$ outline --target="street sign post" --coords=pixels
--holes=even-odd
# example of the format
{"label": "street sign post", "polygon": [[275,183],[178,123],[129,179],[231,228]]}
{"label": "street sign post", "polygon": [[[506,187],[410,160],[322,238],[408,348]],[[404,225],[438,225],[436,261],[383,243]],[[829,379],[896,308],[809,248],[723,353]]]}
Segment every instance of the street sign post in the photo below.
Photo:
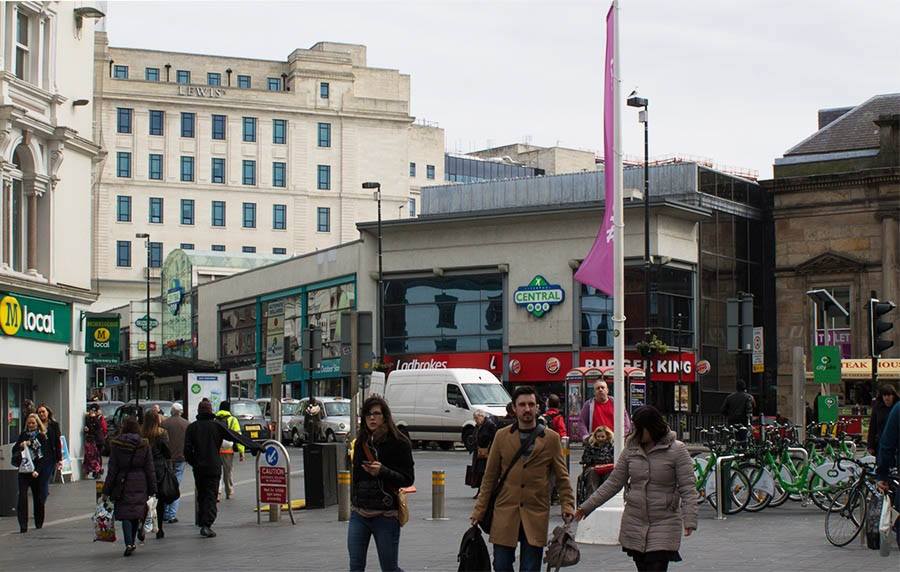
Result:
{"label": "street sign post", "polygon": [[764,372],[764,354],[763,331],[763,327],[753,327],[752,354],[752,373],[760,373]]}
{"label": "street sign post", "polygon": [[260,509],[262,504],[269,504],[270,520],[277,521],[280,514],[281,505],[287,503],[288,509],[292,524],[296,524],[291,501],[290,471],[290,458],[287,450],[279,441],[267,440],[262,444],[263,450],[257,455],[256,466],[257,518],[257,523],[261,524],[261,513]]}
{"label": "street sign post", "polygon": [[824,384],[835,384],[841,382],[841,365],[840,350],[839,346],[813,346],[813,374],[815,383]]}

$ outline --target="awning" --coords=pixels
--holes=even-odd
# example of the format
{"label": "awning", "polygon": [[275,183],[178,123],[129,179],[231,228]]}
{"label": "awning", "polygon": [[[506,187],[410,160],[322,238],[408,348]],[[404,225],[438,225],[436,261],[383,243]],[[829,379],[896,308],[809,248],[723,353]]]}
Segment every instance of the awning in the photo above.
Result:
{"label": "awning", "polygon": [[[190,358],[175,355],[151,356],[150,363],[150,369],[157,378],[179,375],[191,371],[218,371],[219,367],[215,362]],[[107,367],[107,376],[117,375],[134,379],[141,373],[147,370],[147,362],[145,358],[124,361],[117,365]]]}

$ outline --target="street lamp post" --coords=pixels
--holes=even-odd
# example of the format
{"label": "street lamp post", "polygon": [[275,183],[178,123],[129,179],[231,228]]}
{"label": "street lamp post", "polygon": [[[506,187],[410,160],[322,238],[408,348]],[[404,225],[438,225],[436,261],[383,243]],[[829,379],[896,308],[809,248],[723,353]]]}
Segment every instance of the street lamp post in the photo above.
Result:
{"label": "street lamp post", "polygon": [[374,198],[377,202],[377,237],[378,259],[378,292],[377,303],[378,325],[378,363],[384,363],[384,318],[383,314],[384,298],[382,257],[382,229],[381,206],[381,186],[379,182],[364,182],[361,188],[368,189],[375,189]]}
{"label": "street lamp post", "polygon": [[[649,199],[649,164],[648,131],[648,99],[636,96],[634,92],[627,100],[627,106],[643,109],[639,112],[639,120],[644,126],[644,192],[643,196],[644,206],[644,260],[645,320],[645,341],[649,343],[652,338],[652,334],[650,326],[651,304],[650,274],[651,268],[650,246]],[[655,406],[659,407],[657,392],[651,383],[652,355],[648,359],[648,365],[646,373],[646,379],[649,402]]]}
{"label": "street lamp post", "polygon": [[[134,237],[145,239],[145,243],[147,256],[146,277],[146,314],[147,318],[146,329],[146,371],[149,375],[150,367],[150,321],[151,317],[150,306],[150,266],[151,260],[150,241],[150,237],[149,233],[136,233]],[[139,407],[140,380],[138,378],[137,383],[137,389],[135,393],[136,407]],[[148,377],[147,382],[149,391],[150,381]]]}

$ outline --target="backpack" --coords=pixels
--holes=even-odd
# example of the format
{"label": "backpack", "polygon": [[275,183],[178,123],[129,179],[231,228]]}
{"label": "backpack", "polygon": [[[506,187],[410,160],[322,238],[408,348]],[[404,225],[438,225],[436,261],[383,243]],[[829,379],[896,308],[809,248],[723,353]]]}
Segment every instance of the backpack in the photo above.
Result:
{"label": "backpack", "polygon": [[469,528],[464,535],[461,542],[458,557],[459,567],[457,572],[490,572],[491,568],[491,563],[489,553],[480,530],[477,525]]}
{"label": "backpack", "polygon": [[580,558],[580,551],[571,532],[568,523],[567,525],[554,527],[546,551],[544,561],[547,565],[546,571],[548,572],[553,568],[558,572],[561,567],[573,566],[579,562]]}

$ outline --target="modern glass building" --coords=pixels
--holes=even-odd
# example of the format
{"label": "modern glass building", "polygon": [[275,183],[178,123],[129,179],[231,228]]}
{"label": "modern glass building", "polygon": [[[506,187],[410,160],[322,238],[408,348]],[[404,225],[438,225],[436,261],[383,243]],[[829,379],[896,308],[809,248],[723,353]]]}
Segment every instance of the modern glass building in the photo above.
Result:
{"label": "modern glass building", "polygon": [[502,179],[508,179],[524,177],[531,177],[544,175],[544,169],[528,167],[522,165],[449,154],[445,155],[445,180],[451,182],[466,183]]}

